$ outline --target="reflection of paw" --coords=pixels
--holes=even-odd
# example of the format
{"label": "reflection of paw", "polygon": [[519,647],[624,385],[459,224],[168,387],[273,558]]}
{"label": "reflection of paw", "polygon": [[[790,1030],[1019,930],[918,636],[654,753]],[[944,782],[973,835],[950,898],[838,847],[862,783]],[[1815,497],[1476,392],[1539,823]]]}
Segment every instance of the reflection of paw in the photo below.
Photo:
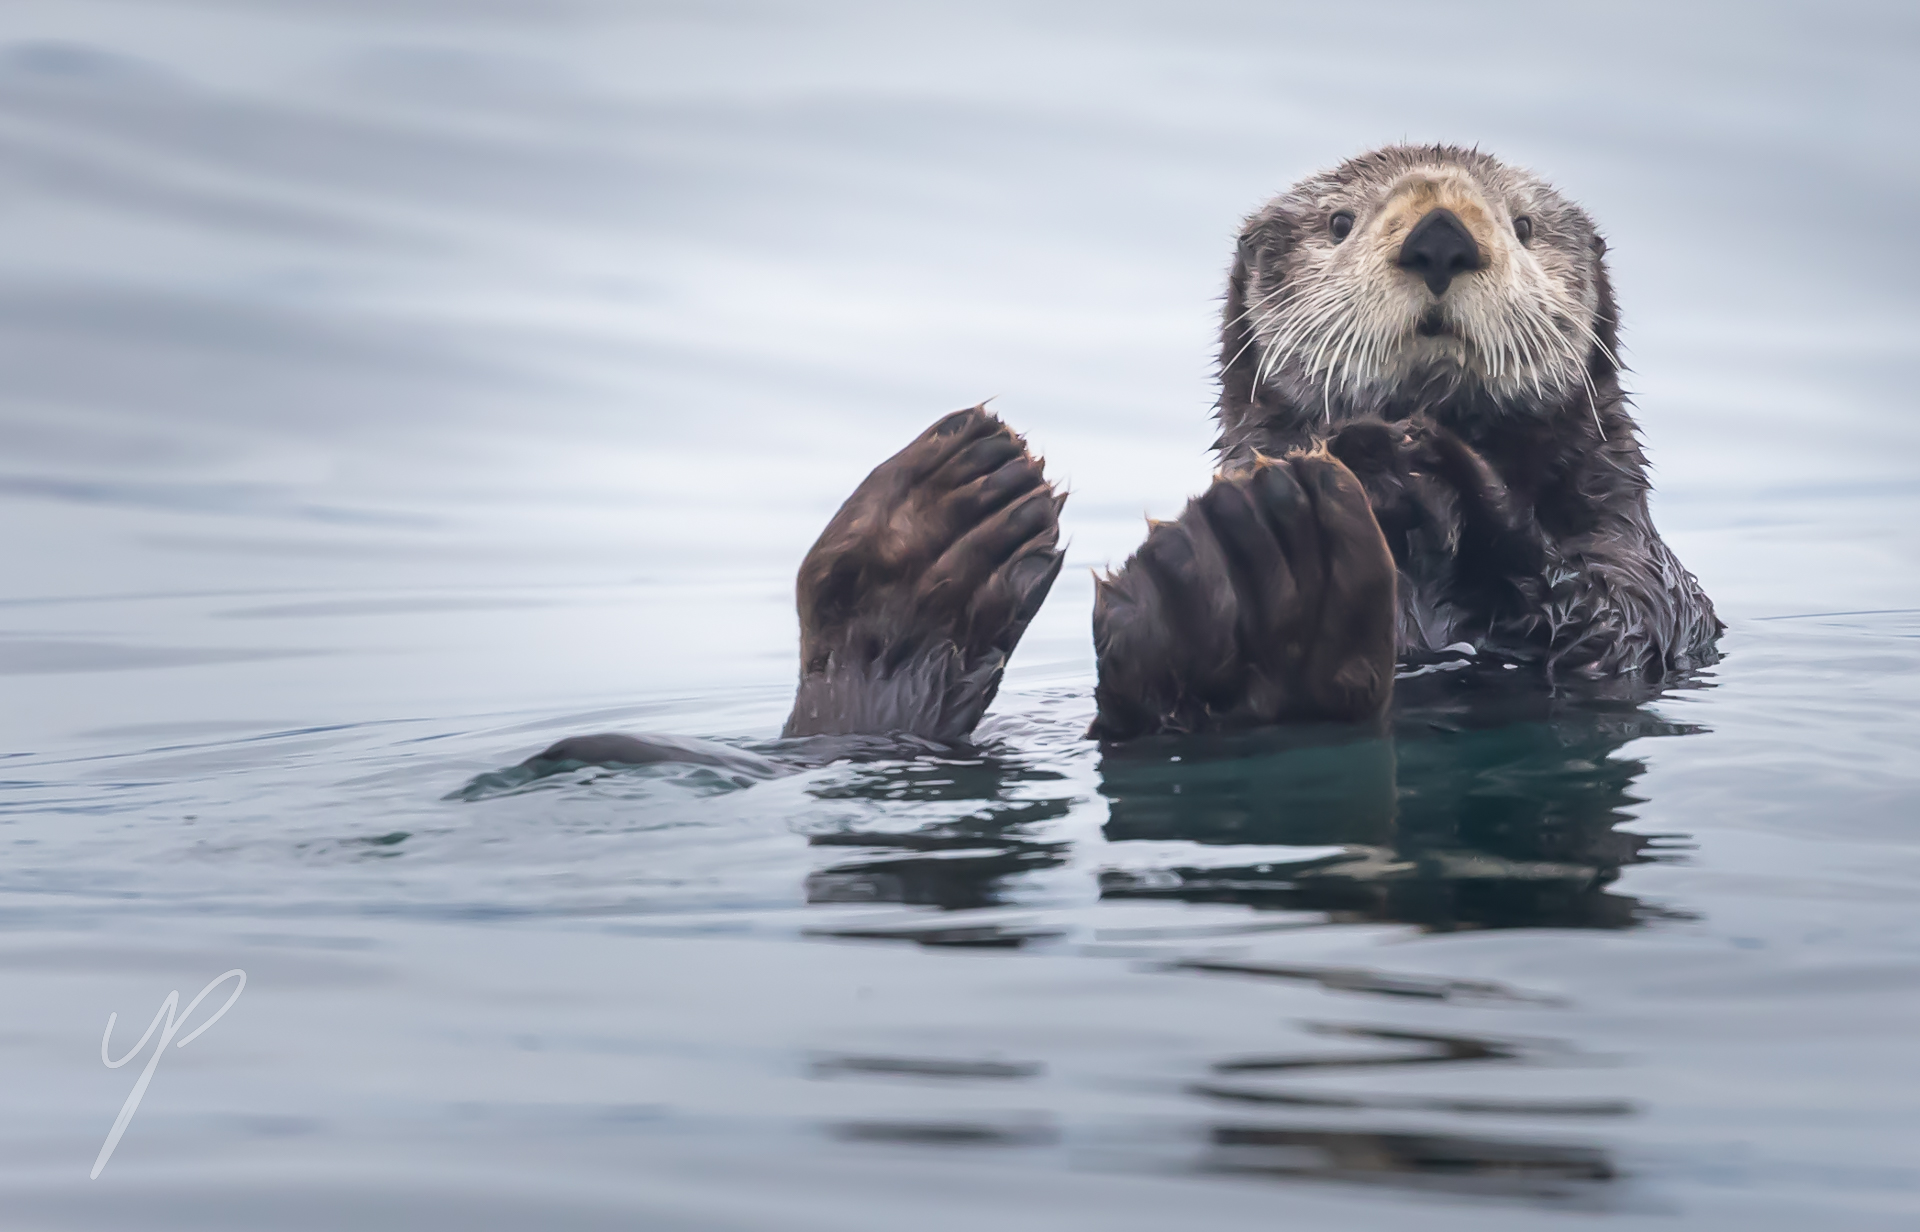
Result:
{"label": "reflection of paw", "polygon": [[1220,478],[1174,522],[1153,524],[1145,542],[1120,571],[1097,584],[1094,626],[1099,678],[1093,737],[1115,740],[1164,731],[1214,730],[1289,721],[1369,719],[1381,713],[1390,697],[1394,667],[1395,567],[1361,486],[1346,466],[1324,452],[1261,460],[1250,470]]}
{"label": "reflection of paw", "polygon": [[1058,512],[1064,500],[1043,477],[1043,462],[1028,453],[1022,440],[981,406],[948,415],[871,473],[841,507],[803,561],[796,586],[802,633],[802,684],[785,735],[906,732],[946,740],[966,736],[992,697],[1005,663],[1059,571]]}

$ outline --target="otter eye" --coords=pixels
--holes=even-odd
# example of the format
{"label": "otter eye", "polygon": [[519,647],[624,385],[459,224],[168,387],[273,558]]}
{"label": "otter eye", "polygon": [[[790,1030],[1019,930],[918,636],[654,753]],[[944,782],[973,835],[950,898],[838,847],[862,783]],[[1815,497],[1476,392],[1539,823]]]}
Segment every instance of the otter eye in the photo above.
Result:
{"label": "otter eye", "polygon": [[1513,222],[1514,232],[1519,241],[1524,245],[1528,243],[1532,237],[1533,231],[1533,225],[1531,219],[1526,216],[1517,216]]}
{"label": "otter eye", "polygon": [[1336,243],[1344,240],[1350,234],[1355,220],[1354,215],[1351,211],[1341,210],[1331,215],[1328,222],[1329,233]]}

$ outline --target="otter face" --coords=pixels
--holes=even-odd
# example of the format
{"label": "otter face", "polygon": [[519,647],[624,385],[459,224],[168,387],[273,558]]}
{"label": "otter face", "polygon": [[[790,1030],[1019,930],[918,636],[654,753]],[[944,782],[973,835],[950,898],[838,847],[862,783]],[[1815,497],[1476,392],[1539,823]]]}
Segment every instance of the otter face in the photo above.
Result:
{"label": "otter face", "polygon": [[1601,241],[1589,216],[1535,176],[1478,152],[1449,147],[1398,147],[1377,150],[1300,183],[1253,216],[1243,229],[1228,313],[1226,365],[1251,363],[1251,386],[1330,420],[1466,400],[1509,408],[1563,403],[1590,385],[1588,367],[1596,347],[1610,366],[1612,323],[1600,321],[1605,293]]}

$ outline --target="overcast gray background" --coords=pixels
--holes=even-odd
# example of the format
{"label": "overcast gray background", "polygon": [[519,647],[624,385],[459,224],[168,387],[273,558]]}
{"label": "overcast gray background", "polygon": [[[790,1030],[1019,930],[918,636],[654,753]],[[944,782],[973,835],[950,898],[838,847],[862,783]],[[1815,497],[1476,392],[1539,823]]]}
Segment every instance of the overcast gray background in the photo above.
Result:
{"label": "overcast gray background", "polygon": [[828,4],[369,1],[364,3],[13,2],[0,20],[0,500],[12,528],[3,585],[13,597],[286,583],[427,584],[489,576],[596,580],[719,568],[783,574],[858,476],[938,413],[989,396],[1071,482],[1075,559],[1111,562],[1206,478],[1216,300],[1238,219],[1299,176],[1391,139],[1471,142],[1540,171],[1593,210],[1608,233],[1663,520],[1722,603],[1758,612],[1905,601],[1914,562],[1916,230],[1917,11],[1910,5]]}

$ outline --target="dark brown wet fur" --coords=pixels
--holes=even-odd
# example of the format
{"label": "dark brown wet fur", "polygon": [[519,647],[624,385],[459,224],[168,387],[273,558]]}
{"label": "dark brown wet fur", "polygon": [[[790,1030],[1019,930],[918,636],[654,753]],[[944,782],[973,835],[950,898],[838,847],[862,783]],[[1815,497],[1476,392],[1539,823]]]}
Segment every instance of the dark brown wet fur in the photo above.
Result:
{"label": "dark brown wet fur", "polygon": [[1097,581],[1094,617],[1098,714],[1089,735],[1105,740],[1299,721],[1358,721],[1380,716],[1390,698],[1394,665],[1394,561],[1358,479],[1337,459],[1325,453],[1297,453],[1282,459],[1258,458],[1250,468],[1220,478],[1173,522],[1155,523],[1143,545],[1117,574]]}
{"label": "dark brown wet fur", "polygon": [[1058,515],[1065,498],[1044,479],[1042,461],[1029,453],[1022,440],[982,406],[947,415],[870,474],[837,512],[801,564],[796,587],[801,630],[801,679],[783,736],[894,732],[947,742],[969,735],[996,692],[1008,658],[1061,568]]}

